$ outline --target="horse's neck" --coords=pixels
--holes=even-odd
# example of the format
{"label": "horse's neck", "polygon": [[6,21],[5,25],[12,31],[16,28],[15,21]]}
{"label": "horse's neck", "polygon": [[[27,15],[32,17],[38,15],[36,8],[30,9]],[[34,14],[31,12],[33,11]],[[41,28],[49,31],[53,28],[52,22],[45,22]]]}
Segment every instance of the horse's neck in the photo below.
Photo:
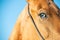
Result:
{"label": "horse's neck", "polygon": [[24,18],[26,17],[28,12],[27,13],[28,9],[27,7],[29,6],[26,5],[23,10],[20,14],[18,20],[20,17],[20,20],[26,19]]}

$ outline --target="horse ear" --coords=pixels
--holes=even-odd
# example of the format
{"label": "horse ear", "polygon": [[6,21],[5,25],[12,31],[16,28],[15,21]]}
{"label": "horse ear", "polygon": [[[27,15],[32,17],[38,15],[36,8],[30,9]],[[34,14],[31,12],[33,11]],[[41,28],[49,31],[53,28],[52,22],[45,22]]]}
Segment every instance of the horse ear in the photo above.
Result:
{"label": "horse ear", "polygon": [[25,0],[29,3],[34,2],[39,0]]}
{"label": "horse ear", "polygon": [[52,1],[54,0],[50,0]]}
{"label": "horse ear", "polygon": [[53,1],[55,0],[50,0]]}
{"label": "horse ear", "polygon": [[29,3],[32,1],[30,0],[25,0]]}

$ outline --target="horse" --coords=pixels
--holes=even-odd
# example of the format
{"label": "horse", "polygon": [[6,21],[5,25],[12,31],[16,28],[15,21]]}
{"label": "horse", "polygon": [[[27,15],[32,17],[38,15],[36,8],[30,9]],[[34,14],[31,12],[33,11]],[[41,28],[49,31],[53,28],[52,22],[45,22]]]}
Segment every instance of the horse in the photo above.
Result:
{"label": "horse", "polygon": [[60,40],[60,10],[56,4],[55,5],[54,0],[27,0],[28,5],[27,3],[24,9],[19,16],[17,20],[13,30],[9,38],[9,40]]}

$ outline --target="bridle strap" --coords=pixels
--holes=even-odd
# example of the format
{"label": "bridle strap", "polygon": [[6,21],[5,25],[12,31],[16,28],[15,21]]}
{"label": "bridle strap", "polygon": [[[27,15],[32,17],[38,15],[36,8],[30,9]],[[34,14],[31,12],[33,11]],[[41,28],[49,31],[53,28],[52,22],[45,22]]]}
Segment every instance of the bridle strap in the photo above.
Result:
{"label": "bridle strap", "polygon": [[36,25],[34,20],[31,14],[30,15],[29,6],[29,2],[28,5],[28,13],[34,25],[34,26],[36,29],[39,35],[40,37],[41,35],[42,40],[46,40],[44,38],[37,27],[37,25]]}

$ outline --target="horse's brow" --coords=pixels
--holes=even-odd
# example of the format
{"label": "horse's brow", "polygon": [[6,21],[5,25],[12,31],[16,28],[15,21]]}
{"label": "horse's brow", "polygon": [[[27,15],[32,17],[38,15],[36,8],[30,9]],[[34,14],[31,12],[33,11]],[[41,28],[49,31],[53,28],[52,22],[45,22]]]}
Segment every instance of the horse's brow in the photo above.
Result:
{"label": "horse's brow", "polygon": [[39,4],[37,8],[39,10],[41,8],[42,8],[40,4]]}

